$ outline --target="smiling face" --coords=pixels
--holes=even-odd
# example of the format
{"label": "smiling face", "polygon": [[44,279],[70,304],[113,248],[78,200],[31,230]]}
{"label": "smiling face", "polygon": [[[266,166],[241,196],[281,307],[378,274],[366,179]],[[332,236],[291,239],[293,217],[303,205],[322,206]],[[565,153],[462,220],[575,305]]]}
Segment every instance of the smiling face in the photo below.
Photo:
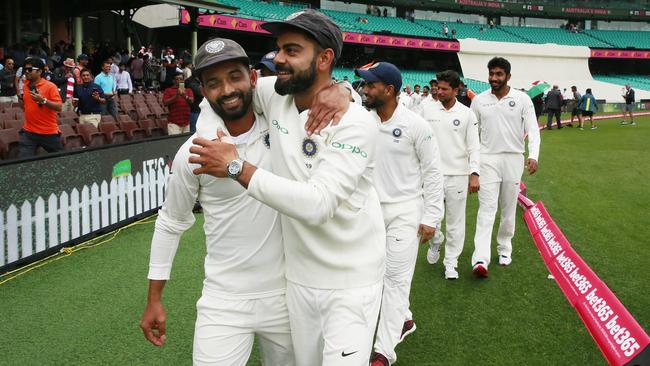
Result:
{"label": "smiling face", "polygon": [[489,70],[489,76],[488,80],[491,86],[492,92],[497,92],[503,90],[507,85],[507,83],[510,79],[511,75],[507,73],[503,68],[499,67],[495,67]]}
{"label": "smiling face", "polygon": [[277,78],[274,88],[279,95],[296,94],[306,91],[313,85],[316,80],[319,70],[328,70],[333,62],[333,51],[330,49],[323,50],[314,40],[302,32],[292,31],[285,31],[278,37],[277,42],[279,50],[273,62],[276,64]]}
{"label": "smiling face", "polygon": [[234,60],[220,63],[211,66],[201,72],[201,78],[202,84],[201,88],[203,96],[207,99],[212,108],[224,121],[228,121],[240,119],[250,111],[252,107],[253,91],[257,80],[257,76],[256,72],[250,70],[243,62]]}

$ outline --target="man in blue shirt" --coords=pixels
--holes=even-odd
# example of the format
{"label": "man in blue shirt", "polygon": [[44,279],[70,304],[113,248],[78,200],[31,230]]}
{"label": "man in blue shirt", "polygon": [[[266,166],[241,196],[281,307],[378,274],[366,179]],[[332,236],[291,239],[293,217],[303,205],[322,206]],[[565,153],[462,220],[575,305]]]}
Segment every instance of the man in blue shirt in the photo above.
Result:
{"label": "man in blue shirt", "polygon": [[117,121],[117,107],[115,102],[113,98],[116,93],[116,83],[113,75],[110,73],[111,69],[112,61],[110,60],[105,60],[102,65],[102,73],[98,74],[95,78],[95,83],[100,86],[103,91],[107,101],[106,104],[102,104],[102,114],[106,115],[109,114],[113,116]]}
{"label": "man in blue shirt", "polygon": [[102,106],[106,104],[107,100],[101,87],[92,81],[92,76],[90,70],[86,69],[80,72],[83,83],[75,86],[73,96],[80,113],[79,122],[82,123],[92,123],[97,127],[101,120],[100,115],[102,111]]}

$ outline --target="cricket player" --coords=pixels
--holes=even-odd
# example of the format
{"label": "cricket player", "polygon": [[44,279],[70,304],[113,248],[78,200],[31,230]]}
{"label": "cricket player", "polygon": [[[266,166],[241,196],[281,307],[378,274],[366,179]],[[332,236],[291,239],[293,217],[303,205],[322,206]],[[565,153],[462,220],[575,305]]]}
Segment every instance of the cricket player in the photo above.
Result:
{"label": "cricket player", "polygon": [[[375,187],[378,193],[386,229],[386,271],[383,282],[383,295],[375,346],[375,354],[372,361],[372,366],[386,366],[397,361],[395,347],[402,340],[405,324],[405,315],[408,311],[410,287],[418,251],[418,243],[425,243],[432,238],[441,219],[443,210],[442,174],[440,168],[440,156],[437,143],[426,121],[399,103],[397,99],[401,89],[402,79],[400,71],[392,63],[379,62],[367,68],[355,70],[356,75],[365,80],[364,93],[366,97],[366,106],[372,108],[371,112],[379,128],[375,166]],[[415,330],[415,324],[410,319],[409,330]]]}
{"label": "cricket player", "polygon": [[497,250],[500,265],[507,266],[512,263],[512,239],[515,229],[515,215],[520,182],[524,167],[525,138],[528,136],[528,157],[525,162],[530,175],[538,170],[538,158],[540,146],[540,136],[533,104],[528,95],[507,85],[511,75],[511,65],[505,58],[495,57],[488,62],[490,89],[476,96],[472,101],[471,108],[478,120],[481,146],[480,151],[480,168],[481,178],[479,196],[479,202],[475,238],[475,248],[472,258],[473,272],[476,276],[484,278],[488,276],[488,268],[491,258],[491,242],[493,226],[497,208],[501,209],[500,223],[497,235]]}
{"label": "cricket player", "polygon": [[478,121],[473,111],[455,99],[460,86],[460,77],[455,71],[449,70],[437,74],[439,102],[426,104],[422,106],[421,116],[430,123],[441,151],[445,152],[441,155],[442,171],[444,175],[444,185],[446,236],[438,229],[427,253],[427,259],[430,264],[434,264],[439,260],[441,243],[445,242],[445,251],[444,262],[446,279],[458,279],[457,269],[459,257],[463,249],[465,237],[465,217],[467,194],[478,192],[480,187],[479,180],[479,165],[480,145],[478,131]]}
{"label": "cricket player", "polygon": [[[153,345],[162,346],[166,338],[166,315],[161,299],[164,286],[170,275],[173,260],[182,233],[191,227],[195,221],[191,211],[197,198],[204,210],[207,253],[205,259],[205,277],[202,295],[198,302],[193,351],[193,365],[246,365],[252,349],[254,336],[258,336],[263,362],[267,365],[295,365],[289,322],[289,316],[285,297],[284,256],[279,212],[248,195],[242,186],[232,179],[193,174],[193,170],[201,166],[188,163],[192,141],[191,137],[179,150],[175,157],[167,190],[167,197],[157,219],[152,243],[148,277],[150,281],[147,306],[142,317],[141,326],[146,337]],[[218,129],[228,132],[233,147],[250,162],[261,168],[270,169],[272,157],[269,153],[269,124],[262,116],[253,112],[252,100],[257,74],[249,69],[249,59],[240,45],[231,40],[217,38],[204,43],[197,52],[195,65],[202,84],[201,88],[210,110],[209,119],[204,117],[200,130],[194,136],[215,137]]]}
{"label": "cricket player", "polygon": [[287,284],[287,298],[296,363],[302,366],[325,365],[367,365],[380,306],[385,254],[385,232],[381,210],[372,179],[378,128],[369,113],[363,108],[346,100],[348,107],[339,125],[326,128],[319,134],[308,135],[304,127],[315,92],[332,84],[331,71],[342,50],[342,35],[340,30],[328,17],[310,9],[291,14],[285,21],[265,23],[262,27],[277,37],[278,53],[275,58],[277,77],[261,78],[255,89],[255,105],[270,121],[270,146],[272,170],[259,166],[228,144],[218,140],[196,139],[190,160],[203,166],[194,173],[207,173],[217,176],[228,176],[246,188],[249,196],[280,211],[284,238]]}

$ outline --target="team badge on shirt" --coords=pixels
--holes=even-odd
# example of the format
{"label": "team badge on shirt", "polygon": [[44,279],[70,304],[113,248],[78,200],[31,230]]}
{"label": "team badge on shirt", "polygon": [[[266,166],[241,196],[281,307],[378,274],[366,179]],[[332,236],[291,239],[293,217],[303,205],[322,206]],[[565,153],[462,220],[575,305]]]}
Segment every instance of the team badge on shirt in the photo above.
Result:
{"label": "team badge on shirt", "polygon": [[455,119],[454,121],[453,119],[453,125],[457,127],[460,125],[460,121],[459,119]]}
{"label": "team badge on shirt", "polygon": [[515,101],[510,101],[509,104],[510,107],[514,107],[516,105]]}
{"label": "team badge on shirt", "polygon": [[395,128],[392,132],[392,133],[394,137],[399,138],[402,134],[402,130],[399,128]]}
{"label": "team badge on shirt", "polygon": [[264,145],[265,145],[267,149],[270,149],[270,137],[269,132],[266,132],[263,138]]}
{"label": "team badge on shirt", "polygon": [[312,157],[316,155],[318,151],[318,147],[316,143],[310,138],[305,138],[302,143],[302,150],[303,154],[307,157]]}

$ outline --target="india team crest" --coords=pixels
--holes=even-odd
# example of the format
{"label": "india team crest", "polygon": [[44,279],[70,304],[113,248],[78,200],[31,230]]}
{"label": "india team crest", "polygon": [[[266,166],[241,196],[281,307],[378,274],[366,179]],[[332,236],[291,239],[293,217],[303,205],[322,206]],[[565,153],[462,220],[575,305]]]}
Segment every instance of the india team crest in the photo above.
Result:
{"label": "india team crest", "polygon": [[515,101],[510,101],[509,104],[510,107],[515,107],[516,104]]}
{"label": "india team crest", "polygon": [[225,46],[224,42],[220,40],[217,40],[210,42],[205,46],[205,50],[209,53],[212,54],[220,52]]}
{"label": "india team crest", "polygon": [[456,119],[453,120],[453,125],[457,127],[460,125],[460,120]]}
{"label": "india team crest", "polygon": [[302,147],[302,151],[305,156],[310,158],[316,155],[318,151],[318,147],[316,143],[310,138],[306,138],[303,140]]}
{"label": "india team crest", "polygon": [[395,128],[392,132],[392,133],[394,137],[399,138],[402,134],[402,130],[399,128]]}

